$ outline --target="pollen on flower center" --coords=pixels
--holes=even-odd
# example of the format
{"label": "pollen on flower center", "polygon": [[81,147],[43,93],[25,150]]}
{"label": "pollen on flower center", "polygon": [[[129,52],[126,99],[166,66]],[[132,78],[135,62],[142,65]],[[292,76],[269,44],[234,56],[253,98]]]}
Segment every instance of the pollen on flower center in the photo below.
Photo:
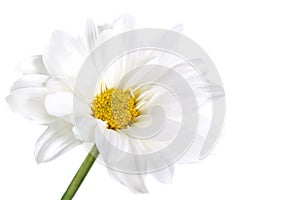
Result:
{"label": "pollen on flower center", "polygon": [[132,124],[135,118],[139,115],[139,111],[136,108],[136,98],[128,91],[123,91],[119,89],[111,88],[113,89],[107,89],[103,92],[102,92],[94,98],[92,110],[94,118],[100,119],[107,122],[107,128],[115,130],[126,128],[126,126]]}

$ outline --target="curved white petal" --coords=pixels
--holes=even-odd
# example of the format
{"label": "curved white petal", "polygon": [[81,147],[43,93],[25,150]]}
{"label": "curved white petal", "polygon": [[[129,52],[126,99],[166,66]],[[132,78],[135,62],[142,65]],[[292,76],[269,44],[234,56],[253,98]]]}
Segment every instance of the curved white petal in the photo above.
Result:
{"label": "curved white petal", "polygon": [[106,24],[100,25],[96,23],[93,19],[88,19],[86,23],[86,27],[84,36],[84,40],[86,44],[88,51],[92,51],[94,48],[103,42],[107,39],[113,36],[113,32],[112,30],[113,28],[113,24]]}
{"label": "curved white petal", "polygon": [[75,78],[85,58],[88,53],[85,47],[84,43],[80,37],[76,37],[66,32],[62,31],[55,31],[50,44],[44,53],[43,59],[46,67],[50,75],[55,76],[62,76],[66,80],[70,87],[74,87],[75,82]]}
{"label": "curved white petal", "polygon": [[[156,122],[147,122],[147,124],[149,125],[140,127],[139,124],[141,123],[134,124],[125,129],[121,131],[125,133],[129,136],[131,145],[142,145],[151,146],[151,148],[147,148],[129,149],[134,151],[131,153],[141,154],[147,154],[155,152],[157,152],[168,146],[174,139],[179,131],[180,125],[181,124],[176,121],[174,121],[170,119],[166,118],[164,122],[160,123],[160,124]],[[156,115],[160,121],[161,117],[157,115],[153,114],[151,115],[152,121],[155,121]]]}
{"label": "curved white petal", "polygon": [[75,127],[73,128],[75,135],[75,137],[81,141],[86,142],[95,143],[95,131],[97,127],[99,124],[98,120],[91,116],[87,115],[88,116],[81,117],[77,117]]}
{"label": "curved white petal", "polygon": [[48,113],[53,116],[70,120],[71,116],[73,115],[73,96],[71,93],[67,92],[60,91],[60,92],[53,93],[46,96],[45,101],[45,107]]}
{"label": "curved white petal", "polygon": [[141,193],[148,193],[148,191],[145,184],[145,177],[147,177],[143,174],[131,174],[118,171],[108,168],[108,172],[110,175],[110,176],[114,178],[122,184],[129,188],[132,192],[136,194]]}
{"label": "curved white petal", "polygon": [[41,74],[48,75],[48,72],[43,62],[43,60],[42,55],[35,55],[37,56],[33,56],[20,61],[17,65],[16,67],[24,73],[22,74]]}
{"label": "curved white petal", "polygon": [[[111,87],[117,87],[120,77],[124,76],[126,72],[127,70],[127,72],[132,69],[136,62],[143,60],[142,59],[137,59],[142,57],[136,55],[141,53],[135,52],[133,53],[127,54],[123,56],[114,63],[105,74],[104,78],[101,82],[105,84],[106,86]],[[100,45],[102,43],[108,39],[116,35],[132,30],[136,28],[134,17],[126,15],[124,15],[115,20],[115,22],[108,28],[103,30],[99,36],[96,42],[96,46]],[[129,43],[125,43],[121,45],[127,46],[130,45],[134,41],[138,41],[138,38],[132,38],[132,41]]]}
{"label": "curved white petal", "polygon": [[143,128],[141,127],[146,127],[150,125],[152,120],[151,121],[151,117],[150,116],[146,114],[143,114],[138,116],[135,118],[135,122],[130,126],[135,126],[139,127]]}
{"label": "curved white petal", "polygon": [[[118,169],[124,169],[122,164],[126,163],[130,170],[134,172],[143,173],[143,172],[152,171],[154,166],[161,169],[153,172],[149,172],[154,178],[162,183],[167,184],[171,184],[174,172],[174,165],[169,165],[171,164],[166,162],[171,155],[169,151],[162,151],[159,155],[155,154],[151,154],[151,152],[156,152],[162,144],[164,146],[163,142],[151,140],[145,141],[140,140],[136,140],[130,137],[130,150],[133,154],[137,154],[143,157],[136,157],[128,156],[124,158],[123,162],[116,163],[114,167]],[[143,158],[144,153],[148,156],[146,160],[146,156]]]}
{"label": "curved white petal", "polygon": [[[150,56],[146,54],[142,57],[145,62],[144,63],[140,62],[138,62],[142,64],[134,68],[136,70],[131,71],[126,77],[122,76],[122,78],[119,85],[123,88],[137,88],[137,87],[142,85],[147,82],[152,83],[157,83],[157,79],[158,80],[162,77],[166,76],[171,70],[170,68],[176,64],[180,62],[182,62],[182,60],[175,56],[170,54],[164,53],[158,52],[160,53],[152,54]],[[165,67],[159,67],[160,65]],[[131,69],[133,68],[128,68]],[[126,70],[129,71],[131,70]]]}
{"label": "curved white petal", "polygon": [[35,156],[36,160],[38,163],[47,162],[52,160],[62,154],[66,152],[81,143],[77,140],[76,140],[72,131],[72,124],[70,123],[59,120],[54,122],[50,124],[49,125],[45,132],[40,136],[36,144],[35,149]]}
{"label": "curved white petal", "polygon": [[21,77],[12,85],[11,89],[12,93],[14,90],[25,88],[36,87],[44,87],[47,82],[49,78],[49,76],[40,74],[28,74],[30,75],[25,75]]}
{"label": "curved white petal", "polygon": [[72,92],[71,88],[68,85],[63,79],[57,76],[51,76],[48,80],[45,86],[46,87],[50,89],[56,90],[57,91],[61,91]]}
{"label": "curved white petal", "polygon": [[85,37],[85,41],[88,51],[92,51],[95,47],[95,46],[97,39],[98,35],[99,35],[98,31],[99,31],[96,24],[92,19],[88,19],[86,23]]}
{"label": "curved white petal", "polygon": [[142,104],[140,109],[142,114],[143,113],[149,113],[151,110],[153,106],[157,106],[161,107],[166,115],[166,118],[179,122],[181,121],[181,107],[180,103],[177,98],[173,93],[159,86],[154,86],[150,88],[149,88],[145,96],[141,98],[137,105]]}
{"label": "curved white petal", "polygon": [[[185,162],[197,162],[194,160],[199,160],[200,156],[201,149],[206,138],[208,133],[208,129],[210,125],[209,121],[202,118],[198,112],[199,119],[198,124],[198,128],[194,130],[190,130],[189,124],[180,124],[180,120],[178,120],[178,116],[181,116],[180,109],[176,111],[174,108],[178,107],[178,102],[169,98],[169,92],[158,92],[157,95],[151,95],[151,92],[147,92],[147,94],[142,97],[138,98],[138,101],[146,101],[146,104],[142,107],[149,109],[154,105],[164,106],[165,110],[166,111],[170,110],[175,112],[169,112],[169,116],[168,118],[173,120],[178,123],[179,127],[183,125],[183,129],[187,131],[191,134],[194,132],[199,135],[194,142],[192,146],[188,152],[185,158]],[[199,112],[199,106],[197,101],[191,101],[192,96],[186,95],[179,100],[186,103],[185,108],[188,113],[194,113],[197,108]],[[170,85],[174,86],[178,89],[181,89],[181,85],[172,79],[168,79]],[[161,132],[168,132],[168,130],[172,130],[173,136],[177,136],[178,130],[173,130],[169,127],[177,127],[173,125],[165,128],[167,130]],[[189,81],[188,77],[186,77],[186,81],[191,85],[199,82],[199,79],[193,82]],[[152,138],[156,137],[158,142],[166,141],[161,137],[159,137],[160,135],[154,137]],[[148,147],[151,148],[157,149],[157,147],[154,148],[155,143],[148,143]],[[130,127],[129,126],[128,131],[134,131],[134,125]],[[180,75],[186,76],[190,75],[190,71],[187,71],[188,73]],[[164,78],[164,76],[159,76],[160,79]],[[202,81],[201,76],[200,78],[200,82]],[[143,134],[142,133],[139,129],[139,133]],[[188,102],[194,102],[192,104]],[[189,114],[185,115],[189,117]],[[173,137],[167,137],[170,139]],[[130,133],[127,134],[130,135]]]}
{"label": "curved white petal", "polygon": [[97,147],[101,153],[101,156],[105,162],[105,163],[110,164],[114,163],[118,161],[124,157],[129,148],[129,143],[128,138],[124,133],[115,131],[110,129],[106,129],[106,121],[101,124],[99,123],[95,131],[95,138]]}
{"label": "curved white petal", "polygon": [[37,88],[25,88],[14,90],[6,99],[7,103],[8,103],[12,110],[19,113],[25,117],[36,121],[42,124],[45,124],[53,121],[54,117],[50,116],[46,110],[44,106],[44,101],[45,97],[51,92],[47,89],[45,88],[41,88],[35,87]]}
{"label": "curved white petal", "polygon": [[[196,108],[198,109],[198,124],[196,130],[190,130],[189,125],[185,123],[183,127],[186,131],[191,133],[191,131],[197,133],[197,138],[193,141],[192,145],[181,160],[182,162],[187,163],[198,162],[200,158],[200,153],[202,149],[204,141],[208,138],[209,129],[210,125],[210,120],[200,115],[199,105],[195,104],[186,104],[186,109],[191,113],[195,112]],[[178,132],[179,128],[175,129],[177,123],[177,127],[180,127],[184,124],[181,124],[181,120],[178,120],[178,116],[182,113],[173,109],[179,106],[175,104],[177,102],[173,100],[169,100],[163,96],[169,93],[158,93],[159,95],[153,97],[147,102],[145,107],[151,107],[151,105],[159,105],[164,106],[165,110],[166,111],[170,110],[175,112],[169,112],[169,119],[174,120],[175,124],[170,126],[166,126],[166,130],[161,133],[168,133],[168,129],[172,134],[166,134],[168,140],[172,138],[171,136],[175,137]],[[160,141],[165,141],[164,134],[160,134],[154,137]],[[186,96],[185,99],[181,99],[181,101],[189,102],[190,96]],[[215,143],[215,140],[210,142]]]}
{"label": "curved white petal", "polygon": [[[109,66],[109,69],[105,72],[103,81],[106,85],[108,83],[113,87],[124,88],[129,89],[125,87],[127,86],[122,85],[121,81],[122,77],[124,77],[133,70],[151,61],[154,57],[155,56],[151,54],[150,55],[149,50],[143,51],[138,50],[124,55],[117,60]],[[123,45],[125,46],[132,45],[132,43],[124,43]],[[133,40],[139,41],[138,40],[138,38],[133,38]]]}
{"label": "curved white petal", "polygon": [[[124,164],[133,172],[145,172],[147,168],[147,163],[148,161],[144,159],[136,159],[135,157],[129,156],[130,157],[126,156],[127,157],[123,157],[117,162],[115,162],[108,164],[108,171],[111,176],[117,180],[122,184],[129,188],[132,192],[137,193],[148,193],[145,183],[146,174],[142,173],[128,173],[124,172]],[[132,138],[128,138],[129,146],[129,151],[139,153],[140,151],[141,153],[143,148],[145,148],[144,144],[140,141],[136,139],[134,142]],[[118,171],[121,170],[123,171]]]}
{"label": "curved white petal", "polygon": [[123,15],[113,22],[111,25],[105,24],[101,26],[97,26],[92,20],[88,20],[87,25],[87,38],[89,45],[89,49],[96,48],[94,47],[98,46],[105,41],[110,38],[121,33],[132,30],[136,28],[136,25],[134,17],[126,15]]}

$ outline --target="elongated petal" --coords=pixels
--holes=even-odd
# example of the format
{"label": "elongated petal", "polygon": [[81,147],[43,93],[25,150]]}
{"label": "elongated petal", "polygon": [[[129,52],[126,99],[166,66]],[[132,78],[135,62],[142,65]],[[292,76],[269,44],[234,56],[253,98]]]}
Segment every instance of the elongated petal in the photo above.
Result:
{"label": "elongated petal", "polygon": [[44,87],[47,82],[49,78],[50,77],[46,75],[36,74],[31,74],[29,75],[25,75],[21,77],[12,85],[11,90],[12,91],[19,89],[25,88],[36,87],[40,87],[40,88]]}
{"label": "elongated petal", "polygon": [[48,83],[44,86],[46,87],[53,90],[58,91],[63,90],[61,91],[72,92],[72,90],[69,86],[61,77],[55,76],[51,76],[47,82]]}
{"label": "elongated petal", "polygon": [[49,115],[44,106],[44,101],[45,97],[51,92],[48,89],[44,88],[40,88],[36,87],[38,88],[25,88],[14,90],[6,99],[7,103],[8,103],[12,110],[19,113],[25,117],[38,122],[42,124],[45,124],[53,121],[54,119],[53,117]]}
{"label": "elongated petal", "polygon": [[47,162],[52,160],[76,146],[80,144],[81,143],[77,140],[76,140],[72,131],[72,124],[70,123],[59,120],[54,122],[48,126],[47,130],[41,135],[36,144],[35,149],[35,156],[36,160],[38,163]]}
{"label": "elongated petal", "polygon": [[85,41],[88,51],[92,51],[95,47],[96,42],[99,34],[98,31],[99,31],[97,26],[95,22],[91,19],[88,19],[86,23],[85,37]]}
{"label": "elongated petal", "polygon": [[[149,51],[136,51],[128,54],[124,55],[110,66],[110,67],[106,72],[104,76],[106,80],[105,79],[105,84],[106,82],[111,83],[112,86],[117,87],[124,88],[127,86],[122,85],[120,77],[124,77],[125,76],[133,70],[149,62],[153,59],[155,55],[154,54],[150,54]],[[127,46],[134,44],[133,43],[133,42],[129,43],[125,43],[122,45]],[[138,42],[138,38],[134,38],[135,41]]]}
{"label": "elongated petal", "polygon": [[[145,183],[146,174],[144,174],[144,173],[146,169],[146,163],[147,161],[143,159],[136,159],[132,157],[122,157],[120,161],[119,162],[115,162],[108,165],[108,171],[111,176],[131,190],[133,192],[137,194],[138,193],[148,193]],[[129,143],[129,148],[131,152],[142,152],[141,150],[145,146],[139,141],[134,142],[129,138],[128,137]],[[139,173],[128,173],[124,172],[124,164],[128,166],[129,166],[129,170],[133,170],[130,172],[141,172]],[[123,172],[119,171],[123,169]]]}
{"label": "elongated petal", "polygon": [[75,134],[75,137],[81,141],[86,142],[95,143],[95,133],[96,129],[99,124],[98,120],[89,115],[82,117],[76,117],[76,125],[73,129]]}
{"label": "elongated petal", "polygon": [[115,130],[108,129],[106,128],[106,124],[104,121],[103,124],[98,124],[100,125],[96,127],[95,134],[96,144],[98,148],[101,153],[101,156],[105,162],[105,163],[109,164],[113,164],[118,161],[122,159],[126,154],[129,148],[128,138],[124,133],[113,131]]}
{"label": "elongated petal", "polygon": [[85,47],[84,43],[80,37],[76,37],[66,32],[62,31],[57,31],[53,34],[51,42],[44,54],[43,59],[46,67],[50,74],[54,76],[58,75],[63,77],[71,87],[74,87],[75,79],[80,68],[88,52]]}
{"label": "elongated petal", "polygon": [[84,39],[88,50],[91,51],[97,46],[101,44],[101,43],[115,35],[131,30],[135,29],[136,28],[135,21],[134,17],[126,15],[122,15],[124,16],[121,16],[117,19],[111,24],[97,25],[92,19],[88,19],[86,25],[86,29]]}
{"label": "elongated petal", "polygon": [[48,72],[43,62],[43,60],[42,55],[37,55],[25,59],[21,61],[17,64],[17,69],[21,70],[23,73],[24,74],[41,74],[48,75]]}
{"label": "elongated petal", "polygon": [[148,191],[145,184],[145,175],[141,174],[131,174],[122,172],[112,169],[108,168],[108,171],[111,177],[112,177],[128,188],[134,193],[138,194],[139,193],[148,193]]}

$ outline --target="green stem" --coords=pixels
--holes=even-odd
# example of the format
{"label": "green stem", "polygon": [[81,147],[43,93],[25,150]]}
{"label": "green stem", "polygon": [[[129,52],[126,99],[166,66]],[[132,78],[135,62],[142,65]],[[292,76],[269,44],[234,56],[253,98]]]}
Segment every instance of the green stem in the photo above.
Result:
{"label": "green stem", "polygon": [[62,197],[61,200],[71,200],[74,196],[85,178],[95,161],[96,159],[99,154],[99,152],[96,146],[97,145],[94,145],[89,153],[86,157],[84,161],[74,177],[66,191]]}

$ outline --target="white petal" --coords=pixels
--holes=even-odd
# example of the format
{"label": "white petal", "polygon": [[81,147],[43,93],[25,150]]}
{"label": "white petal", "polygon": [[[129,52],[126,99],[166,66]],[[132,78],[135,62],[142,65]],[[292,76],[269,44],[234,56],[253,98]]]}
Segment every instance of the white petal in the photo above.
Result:
{"label": "white petal", "polygon": [[[146,65],[140,68],[139,68],[131,74],[131,76],[124,77],[119,84],[126,88],[135,88],[140,85],[144,85],[153,82],[158,83],[162,83],[168,87],[166,88],[176,88],[180,90],[186,90],[182,87],[189,87],[193,92],[196,98],[199,107],[215,99],[223,96],[224,94],[223,88],[220,87],[210,81],[205,79],[201,74],[188,64],[184,64],[180,63],[180,64],[175,65],[171,68],[162,68],[161,70],[157,70],[157,67],[148,66]],[[172,57],[162,57],[153,62],[161,62],[167,64]],[[183,79],[188,85],[182,83]]]}
{"label": "white petal", "polygon": [[75,78],[84,60],[88,53],[85,46],[83,41],[79,37],[75,37],[66,32],[62,31],[55,31],[50,44],[46,50],[43,57],[45,65],[50,75],[55,76],[62,76],[67,82],[73,88],[75,83]]}
{"label": "white petal", "polygon": [[90,98],[86,98],[86,97],[83,98],[78,95],[74,95],[73,97],[74,113],[75,117],[80,117],[91,116],[93,112],[92,111],[91,107],[93,106],[91,101],[93,100],[93,96],[91,94]]}
{"label": "white petal", "polygon": [[[166,76],[166,75],[170,74],[170,68],[176,64],[182,62],[182,60],[175,56],[170,54],[164,53],[160,53],[156,55],[155,54],[150,56],[146,54],[142,57],[145,62],[144,63],[138,62],[142,64],[143,65],[137,65],[139,66],[134,68],[136,69],[132,71],[127,76],[123,77],[122,78],[119,82],[120,82],[120,86],[124,88],[135,88],[145,83],[149,84],[150,83],[154,83],[161,78]],[[165,67],[158,67],[158,65],[162,65]]]}
{"label": "white petal", "polygon": [[129,188],[132,192],[137,194],[140,193],[148,193],[148,191],[145,184],[145,175],[141,174],[131,174],[118,171],[108,168],[108,173],[109,171],[110,176],[114,178],[122,184]]}
{"label": "white petal", "polygon": [[72,131],[72,124],[62,121],[57,121],[51,124],[50,124],[46,131],[41,135],[36,144],[35,149],[35,156],[36,160],[38,163],[47,162],[52,160],[60,155],[61,155],[81,143],[77,140],[76,140]]}
{"label": "white petal", "polygon": [[41,74],[48,75],[48,74],[47,70],[43,62],[43,60],[42,55],[37,55],[25,59],[21,61],[17,64],[17,69],[20,69],[23,73],[24,74]]}
{"label": "white petal", "polygon": [[136,70],[132,71],[128,76],[122,77],[122,78],[119,82],[119,86],[123,89],[130,88],[135,89],[139,87],[145,83],[151,83],[155,82],[155,77],[159,76],[162,73],[166,71],[166,69],[162,69],[162,71],[155,70],[158,68],[153,68],[150,66],[143,66],[145,67],[136,68]]}
{"label": "white petal", "polygon": [[47,82],[45,87],[49,88],[50,89],[57,90],[61,90],[65,91],[72,92],[71,88],[68,85],[62,78],[56,76],[52,76],[52,78],[51,76]]}
{"label": "white petal", "polygon": [[67,119],[68,119],[71,117],[69,116],[73,114],[73,96],[71,93],[67,92],[55,92],[57,93],[53,93],[46,96],[45,101],[45,107],[48,113],[53,116],[62,118]]}
{"label": "white petal", "polygon": [[97,127],[99,122],[98,121],[98,120],[91,116],[88,115],[84,117],[76,117],[76,123],[74,129],[73,128],[76,138],[84,142],[96,143],[95,142],[95,130]]}
{"label": "white petal", "polygon": [[[153,55],[149,53],[149,50],[145,51],[137,51],[126,54],[121,57],[109,67],[109,68],[105,73],[104,77],[110,82],[111,82],[113,87],[118,87],[123,88],[126,87],[119,83],[121,82],[120,81],[120,77],[124,77],[125,76],[133,70],[147,63],[151,60],[153,59]],[[131,45],[133,44],[132,40],[130,43],[125,43],[122,45],[126,46]],[[134,38],[132,39],[137,41],[135,42],[138,42],[138,38]]]}
{"label": "white petal", "polygon": [[152,120],[151,121],[151,117],[149,115],[143,114],[141,115],[139,115],[135,120],[134,124],[131,125],[133,126],[142,127],[146,127],[150,125]]}
{"label": "white petal", "polygon": [[[130,140],[130,144],[136,145],[149,145],[153,147],[151,149],[147,148],[129,149],[134,151],[131,153],[139,154],[147,154],[160,151],[173,141],[179,131],[180,127],[180,123],[177,122],[170,119],[164,119],[158,115],[154,114],[151,114],[152,121],[149,126],[140,127],[138,122],[136,125],[135,123],[130,126],[127,129],[121,130],[129,136]],[[142,143],[140,144],[139,138],[143,138]],[[165,121],[162,122],[157,122],[162,119],[163,120]],[[157,116],[157,118],[154,117]]]}
{"label": "white petal", "polygon": [[151,174],[154,178],[162,183],[167,184],[171,184],[172,182],[172,180],[174,172],[174,165],[170,165],[172,166],[168,166],[165,168],[155,172],[152,172]]}
{"label": "white petal", "polygon": [[[137,193],[147,193],[148,191],[145,185],[145,181],[146,175],[142,173],[146,171],[147,164],[148,161],[144,159],[137,159],[136,157],[128,156],[130,154],[127,154],[127,156],[117,162],[112,163],[108,165],[108,170],[109,174],[121,183],[129,188],[132,192]],[[144,146],[140,140],[132,141],[130,138],[129,143],[129,147],[131,152],[141,152],[144,147]],[[129,172],[135,172],[133,173],[126,173],[126,167],[128,167]]]}
{"label": "white petal", "polygon": [[[90,36],[92,35],[89,40],[94,41],[95,41],[96,46],[95,44],[94,47],[99,45],[108,39],[114,36],[122,33],[128,31],[132,30],[136,28],[136,25],[134,17],[127,15],[122,15],[114,21],[112,25],[105,24],[102,26],[98,26],[98,30],[95,29],[95,24],[90,21],[89,23],[88,21],[88,32]],[[96,39],[95,35],[98,34]]]}
{"label": "white petal", "polygon": [[19,113],[25,117],[39,122],[43,124],[48,123],[53,121],[54,119],[53,117],[49,115],[44,106],[44,101],[45,97],[51,92],[48,89],[44,88],[25,88],[21,89],[18,89],[13,91],[6,99],[7,102],[10,106],[12,110]]}
{"label": "white petal", "polygon": [[106,122],[101,123],[103,124],[98,124],[95,131],[95,135],[96,143],[97,147],[101,153],[101,156],[105,162],[106,163],[110,165],[122,159],[126,154],[129,148],[129,146],[128,137],[123,133],[119,132],[109,129],[106,128]]}
{"label": "white petal", "polygon": [[36,87],[44,87],[47,82],[49,78],[50,77],[46,75],[36,74],[31,74],[29,75],[25,75],[20,78],[12,85],[11,90],[12,91],[19,89],[25,88]]}
{"label": "white petal", "polygon": [[145,97],[139,101],[137,105],[138,107],[140,103],[144,103],[141,107],[141,112],[144,113],[149,113],[153,106],[154,105],[161,106],[167,118],[176,121],[180,122],[181,120],[181,107],[180,103],[174,94],[165,89],[158,86],[153,86],[153,87],[149,89]]}
{"label": "white petal", "polygon": [[[207,125],[204,120],[201,120],[200,113],[196,113],[197,108],[199,112],[199,107],[197,103],[196,99],[192,99],[193,97],[189,95],[183,95],[180,100],[185,106],[185,110],[187,111],[186,115],[186,119],[197,119],[189,115],[199,116],[199,120],[197,125],[195,121],[191,124],[196,125],[201,128],[199,130],[196,126],[194,130],[191,130],[190,122],[188,121],[182,125],[176,118],[181,115],[180,108],[179,110],[173,109],[180,107],[177,101],[173,99],[173,100],[168,97],[169,93],[161,93],[156,93],[160,95],[158,95],[150,98],[147,102],[150,108],[154,105],[164,106],[164,110],[166,111],[170,110],[175,112],[169,112],[169,117],[166,118],[179,122],[176,129],[173,130],[172,128],[176,128],[176,124],[169,126],[165,126],[165,129],[162,130],[162,133],[166,133],[171,132],[171,135],[165,134],[169,137],[159,137],[164,135],[162,134],[157,135],[152,138],[157,138],[157,142],[161,142],[165,141],[165,138],[170,139],[174,138],[178,132],[179,128],[177,127],[182,127],[183,132],[189,133],[188,135],[192,136],[197,132],[200,136],[192,149],[191,147],[191,152],[188,157],[189,160],[195,160],[196,157],[198,161],[199,159],[201,150],[204,139],[205,140],[208,130],[202,127],[207,127]],[[173,79],[167,79],[170,85],[174,86],[179,90],[183,90],[182,86]],[[154,143],[149,143],[148,146],[152,149],[156,145],[155,149],[159,149],[159,146]],[[143,131],[139,130],[139,133],[143,134]],[[144,97],[140,100],[146,99],[148,98]],[[193,142],[192,137],[189,142]],[[208,122],[208,128],[210,124]],[[158,78],[163,78],[162,76]],[[134,124],[132,127],[134,128]],[[130,128],[127,129],[130,130]],[[130,133],[127,134],[130,135]]]}
{"label": "white petal", "polygon": [[98,34],[98,30],[97,26],[93,20],[92,19],[88,19],[86,23],[85,40],[88,51],[92,51],[95,47],[95,46],[97,40]]}
{"label": "white petal", "polygon": [[27,74],[29,75],[24,75],[17,80],[13,85],[11,88],[11,91],[24,88],[33,88],[37,87],[42,88],[48,88],[50,92],[51,91],[56,91],[60,90],[72,92],[68,86],[61,78],[57,77],[51,77],[47,75],[37,74]]}

